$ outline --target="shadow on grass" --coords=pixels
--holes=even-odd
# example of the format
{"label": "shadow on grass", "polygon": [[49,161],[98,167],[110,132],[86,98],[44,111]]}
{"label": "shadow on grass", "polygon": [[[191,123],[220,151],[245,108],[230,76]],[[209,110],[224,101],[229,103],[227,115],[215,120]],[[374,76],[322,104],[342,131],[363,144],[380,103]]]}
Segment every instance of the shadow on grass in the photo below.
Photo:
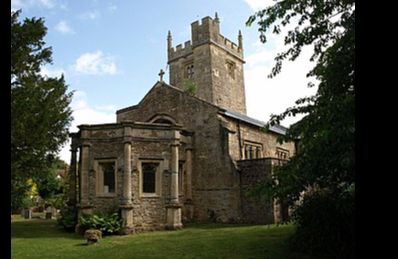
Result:
{"label": "shadow on grass", "polygon": [[201,229],[212,229],[231,228],[248,227],[253,226],[263,226],[265,225],[246,224],[230,224],[212,223],[185,223],[184,226],[184,228]]}
{"label": "shadow on grass", "polygon": [[58,226],[56,220],[51,220],[34,219],[30,220],[26,220],[11,222],[11,238],[61,238],[80,239],[83,237],[75,233],[66,232],[64,229]]}
{"label": "shadow on grass", "polygon": [[88,244],[86,243],[80,243],[78,244],[73,245],[75,246],[88,246]]}

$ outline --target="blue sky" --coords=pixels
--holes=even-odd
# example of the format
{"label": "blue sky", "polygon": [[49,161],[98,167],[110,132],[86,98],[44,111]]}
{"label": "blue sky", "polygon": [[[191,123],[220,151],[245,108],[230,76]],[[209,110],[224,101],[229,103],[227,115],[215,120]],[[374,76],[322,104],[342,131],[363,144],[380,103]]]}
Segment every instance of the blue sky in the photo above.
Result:
{"label": "blue sky", "polygon": [[[316,89],[307,88],[308,79],[304,76],[312,66],[308,61],[311,49],[305,49],[301,58],[293,63],[287,63],[281,74],[274,79],[265,78],[271,69],[275,55],[283,49],[283,37],[271,36],[267,44],[260,44],[256,26],[246,27],[245,23],[248,17],[260,8],[273,2],[269,0],[203,0],[199,1],[175,0],[160,1],[150,0],[143,1],[91,0],[70,1],[62,0],[12,0],[11,10],[23,8],[21,17],[44,17],[48,31],[44,41],[53,48],[53,64],[42,67],[42,73],[51,76],[58,76],[63,73],[70,90],[75,92],[72,104],[74,120],[69,130],[76,131],[79,124],[116,122],[116,110],[138,103],[159,78],[158,74],[160,69],[166,70],[167,63],[166,40],[168,29],[172,32],[174,46],[190,39],[190,24],[206,16],[214,17],[215,12],[219,13],[221,34],[237,43],[238,30],[242,30],[245,59],[245,80],[247,111],[248,115],[260,120],[267,121],[271,113],[276,114],[293,105],[296,99],[315,93]],[[60,152],[60,157],[69,163],[68,146]],[[298,119],[287,119],[282,124],[287,126]],[[168,72],[164,79],[168,83]]]}

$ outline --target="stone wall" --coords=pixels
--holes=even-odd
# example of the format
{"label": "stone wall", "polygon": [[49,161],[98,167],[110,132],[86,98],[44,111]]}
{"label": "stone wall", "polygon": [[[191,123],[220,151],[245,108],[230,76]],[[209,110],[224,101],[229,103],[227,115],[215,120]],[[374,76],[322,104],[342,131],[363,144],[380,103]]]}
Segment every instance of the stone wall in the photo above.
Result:
{"label": "stone wall", "polygon": [[289,151],[290,157],[295,154],[295,147],[294,142],[285,142],[281,144],[277,143],[277,139],[279,135],[271,131],[265,132],[264,128],[237,120],[229,117],[223,116],[222,118],[223,126],[229,131],[228,138],[229,153],[233,160],[240,160],[244,159],[242,149],[245,143],[245,142],[249,142],[261,145],[262,147],[262,158],[269,157],[276,158],[276,154],[277,148],[282,148],[285,150]]}
{"label": "stone wall", "polygon": [[[170,173],[169,162],[171,149],[170,144],[175,140],[173,131],[175,127],[162,125],[146,125],[134,123],[123,123],[119,124],[107,124],[90,126],[88,125],[82,126],[86,136],[85,141],[90,143],[89,154],[89,191],[88,196],[90,205],[93,206],[93,212],[118,211],[123,191],[124,149],[124,141],[127,137],[131,144],[132,163],[131,182],[134,227],[136,231],[155,229],[163,229],[166,222],[166,207],[170,198]],[[160,192],[150,197],[144,195],[139,191],[142,184],[140,180],[140,163],[144,161],[154,161],[159,162],[159,176],[156,181],[156,185],[160,187]],[[97,180],[99,169],[98,163],[106,161],[116,161],[116,188],[114,194],[104,194],[98,191],[98,185]],[[125,127],[130,127],[130,136],[123,135]],[[182,149],[179,153],[180,160],[185,160],[184,152]],[[186,145],[182,143],[183,148]]]}
{"label": "stone wall", "polygon": [[264,158],[262,159],[244,160],[238,161],[238,165],[241,176],[241,194],[242,221],[247,223],[262,224],[270,224],[274,223],[274,214],[273,205],[272,201],[268,201],[262,200],[256,197],[251,197],[249,192],[260,183],[271,176],[272,168],[272,158]]}
{"label": "stone wall", "polygon": [[[246,114],[246,107],[245,90],[244,81],[243,60],[233,55],[216,45],[210,45],[212,89],[213,103],[218,106],[243,114]],[[232,77],[228,70],[228,64],[233,64],[234,68]]]}
{"label": "stone wall", "polygon": [[225,129],[220,125],[220,118],[218,114],[219,108],[202,101],[183,92],[178,89],[166,85],[159,84],[151,90],[139,104],[130,109],[120,111],[117,115],[117,122],[128,120],[135,121],[147,121],[159,114],[165,114],[171,117],[186,130],[194,133],[192,143],[193,148],[192,167],[192,185],[194,212],[194,219],[197,221],[211,221],[208,211],[214,211],[218,220],[227,222],[230,219],[237,219],[240,213],[239,204],[240,200],[239,195],[239,175],[236,170],[233,162],[228,155],[228,135]]}

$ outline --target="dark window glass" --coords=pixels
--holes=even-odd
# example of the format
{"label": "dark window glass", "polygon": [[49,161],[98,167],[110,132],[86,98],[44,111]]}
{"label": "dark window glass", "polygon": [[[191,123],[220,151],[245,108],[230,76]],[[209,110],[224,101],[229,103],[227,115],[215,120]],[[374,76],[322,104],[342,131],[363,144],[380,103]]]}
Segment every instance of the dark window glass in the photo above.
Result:
{"label": "dark window glass", "polygon": [[193,78],[194,72],[194,68],[193,64],[191,64],[187,66],[186,69],[186,74],[187,78]]}
{"label": "dark window glass", "polygon": [[153,122],[156,123],[171,124],[173,123],[169,120],[160,118],[158,119],[157,119]]}
{"label": "dark window glass", "polygon": [[157,163],[142,163],[143,184],[143,192],[146,193],[155,193],[156,176],[156,172],[158,165]]}
{"label": "dark window glass", "polygon": [[115,191],[115,166],[113,162],[111,163],[102,163],[101,165],[103,173],[104,179],[104,193],[110,192],[108,193],[114,193]]}

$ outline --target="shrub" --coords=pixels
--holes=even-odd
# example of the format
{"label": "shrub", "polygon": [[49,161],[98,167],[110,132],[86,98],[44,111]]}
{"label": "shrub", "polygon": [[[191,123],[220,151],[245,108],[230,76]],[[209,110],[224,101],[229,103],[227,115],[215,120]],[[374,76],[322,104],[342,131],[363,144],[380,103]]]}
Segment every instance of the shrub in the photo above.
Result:
{"label": "shrub", "polygon": [[58,224],[68,231],[73,231],[75,230],[75,226],[77,223],[77,211],[75,207],[68,206],[64,206],[66,207],[61,208],[60,212],[60,216],[58,219]]}
{"label": "shrub", "polygon": [[296,232],[292,237],[290,244],[292,249],[316,256],[316,258],[354,258],[354,247],[355,243],[354,236],[354,191],[337,194],[338,195],[327,192],[317,192],[305,197],[302,204],[293,212],[293,219],[297,226]]}
{"label": "shrub", "polygon": [[187,93],[192,96],[195,96],[197,92],[198,87],[197,86],[192,80],[188,79],[186,80],[184,80],[183,85],[183,91]]}
{"label": "shrub", "polygon": [[80,227],[83,229],[97,229],[101,231],[104,235],[110,235],[118,233],[121,229],[122,225],[122,220],[117,213],[112,213],[114,214],[102,214],[82,215],[80,218]]}
{"label": "shrub", "polygon": [[84,236],[86,239],[88,244],[92,244],[98,242],[98,240],[102,238],[102,232],[100,230],[94,229],[89,229],[85,231]]}

